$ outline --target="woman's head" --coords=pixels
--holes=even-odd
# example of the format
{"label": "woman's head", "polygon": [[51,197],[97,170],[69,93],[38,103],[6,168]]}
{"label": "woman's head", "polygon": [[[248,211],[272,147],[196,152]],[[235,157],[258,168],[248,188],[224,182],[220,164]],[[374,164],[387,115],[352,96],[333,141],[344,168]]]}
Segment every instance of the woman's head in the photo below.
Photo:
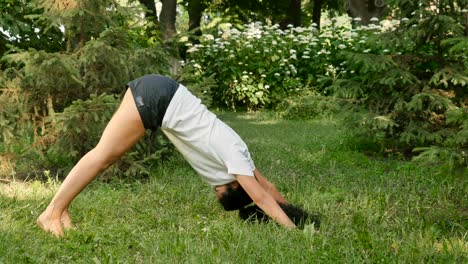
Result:
{"label": "woman's head", "polygon": [[251,198],[237,181],[235,181],[224,185],[218,186],[215,189],[217,198],[221,204],[226,211],[229,211],[241,209],[246,206],[253,202]]}

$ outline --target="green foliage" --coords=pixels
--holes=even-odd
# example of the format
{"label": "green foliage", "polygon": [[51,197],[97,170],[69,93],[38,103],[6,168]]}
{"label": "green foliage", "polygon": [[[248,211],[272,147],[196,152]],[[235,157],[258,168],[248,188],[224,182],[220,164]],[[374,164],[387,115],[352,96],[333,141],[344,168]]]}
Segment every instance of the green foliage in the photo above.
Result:
{"label": "green foliage", "polygon": [[265,26],[258,23],[246,25],[241,31],[227,26],[218,36],[206,35],[201,38],[201,43],[191,47],[188,51],[190,55],[188,65],[197,69],[199,75],[208,76],[214,75],[218,84],[217,89],[213,91],[213,101],[224,104],[234,109],[241,107],[247,107],[247,109],[255,109],[276,104],[286,97],[302,89],[301,78],[308,78],[308,74],[304,71],[299,72],[298,68],[301,63],[300,58],[307,59],[312,58],[307,54],[313,54],[321,48],[317,43],[317,33],[314,27],[280,30],[277,25]]}
{"label": "green foliage", "polygon": [[31,48],[45,50],[52,52],[62,49],[65,45],[62,34],[58,28],[49,28],[46,23],[32,19],[31,16],[40,14],[40,10],[34,9],[31,5],[31,0],[22,1],[20,0],[0,0],[0,27],[2,29],[0,32],[0,56],[11,48],[16,47],[22,49]]}
{"label": "green foliage", "polygon": [[[451,131],[445,132],[446,136],[444,141],[434,146],[415,148],[414,151],[420,154],[414,160],[429,164],[443,164],[451,170],[456,170],[459,168],[461,173],[467,173],[468,165],[468,108],[457,108],[447,111],[447,118],[446,123],[451,125]],[[437,131],[440,133],[443,131]]]}
{"label": "green foliage", "polygon": [[[56,114],[56,124],[50,124],[50,129],[41,141],[46,143],[40,147],[44,148],[46,154],[44,158],[54,167],[61,166],[67,167],[73,164],[97,144],[105,127],[113,115],[120,101],[116,96],[103,94],[99,95],[92,94],[88,100],[76,100],[62,112]],[[106,172],[104,177],[113,177],[121,175],[129,177],[137,175],[149,175],[151,167],[158,163],[173,150],[168,144],[167,140],[160,136],[155,136],[148,133],[135,147]]]}
{"label": "green foliage", "polygon": [[213,98],[212,94],[212,90],[216,88],[216,81],[214,75],[208,76],[201,75],[199,71],[195,68],[190,66],[186,66],[181,69],[176,78],[179,82],[183,84],[196,96],[201,99],[202,103],[208,107],[212,105]]}
{"label": "green foliage", "polygon": [[[78,157],[93,148],[112,113],[118,101],[113,95],[91,96],[89,94],[120,94],[128,81],[149,73],[167,73],[167,53],[156,38],[147,39],[145,25],[141,20],[139,7],[122,7],[115,1],[83,1],[79,0],[59,1],[38,0],[30,2],[34,12],[26,14],[28,19],[52,31],[63,26],[64,32],[59,31],[67,46],[58,51],[50,49],[21,49],[19,44],[1,58],[6,73],[2,77],[2,87],[3,91],[0,95],[3,107],[0,113],[6,119],[1,123],[5,140],[10,140],[12,134],[22,136],[23,144],[14,141],[5,146],[22,166],[19,170],[25,171],[48,167],[48,169],[66,171]],[[111,171],[117,173],[135,174],[137,166],[152,164],[155,158],[169,148],[161,146],[163,140],[159,140],[126,157]],[[17,85],[17,90],[23,100],[10,96],[8,84],[14,81]],[[28,126],[19,126],[23,123],[24,116],[28,116]],[[41,34],[42,42],[47,42],[49,34]],[[153,153],[147,152],[150,146],[157,152]],[[20,38],[29,38],[23,34]]]}
{"label": "green foliage", "polygon": [[[93,93],[88,100],[83,100],[79,99],[75,101],[62,112],[55,115],[56,121],[55,127],[46,135],[55,137],[54,143],[49,150],[54,152],[61,153],[60,155],[75,160],[84,155],[96,145],[106,125],[119,105],[119,101],[115,96],[103,94],[98,96]],[[63,150],[67,150],[64,154]]]}
{"label": "green foliage", "polygon": [[75,57],[71,54],[58,52],[54,53],[48,53],[42,50],[38,51],[34,50],[30,50],[4,56],[4,59],[11,65],[16,65],[16,77],[23,81],[20,85],[24,91],[30,94],[32,106],[37,105],[42,106],[50,95],[61,95],[56,101],[62,102],[62,107],[84,93],[84,84],[80,79],[79,65]]}
{"label": "green foliage", "polygon": [[94,182],[77,197],[69,208],[76,229],[69,230],[61,240],[44,233],[34,224],[34,220],[45,208],[57,189],[59,181],[0,184],[0,262],[9,263],[92,263],[96,262],[131,263],[376,263],[467,263],[468,242],[466,238],[468,178],[445,174],[437,174],[433,167],[428,168],[400,160],[370,157],[349,149],[345,144],[348,128],[331,117],[305,121],[277,120],[272,112],[236,113],[220,113],[222,119],[246,139],[261,173],[275,184],[288,201],[302,206],[308,210],[322,212],[322,227],[317,233],[309,226],[302,230],[286,230],[273,223],[263,224],[251,224],[241,221],[236,212],[225,212],[216,201],[212,188],[206,185],[181,157],[175,156],[153,171],[148,181],[139,181],[132,178],[114,179],[106,183]]}
{"label": "green foliage", "polygon": [[[462,14],[461,6],[455,6],[449,11],[443,12],[439,9],[430,8],[432,1],[420,1],[420,5],[411,18],[402,18],[393,30],[383,33],[377,32],[367,35],[361,44],[369,47],[356,47],[351,51],[344,50],[337,55],[346,61],[347,71],[340,71],[337,78],[331,80],[332,85],[328,89],[333,95],[348,98],[363,99],[370,113],[356,123],[359,132],[383,145],[382,150],[402,153],[409,156],[423,151],[418,160],[427,158],[433,161],[433,157],[439,157],[441,162],[447,161],[450,167],[466,166],[467,145],[459,140],[464,128],[459,123],[449,122],[448,115],[453,111],[466,111],[468,94],[468,80],[466,40],[460,19]],[[448,2],[441,1],[441,5]]]}
{"label": "green foliage", "polygon": [[27,94],[23,93],[18,84],[18,80],[13,80],[11,81],[7,81],[3,83],[0,95],[0,140],[2,143],[4,153],[14,153],[17,149],[26,147],[29,142],[28,138],[32,137],[32,133],[27,133],[32,130],[32,120],[29,114],[28,103],[29,98],[28,98]]}
{"label": "green foliage", "polygon": [[360,102],[328,96],[323,96],[312,93],[307,93],[288,98],[284,100],[278,105],[277,109],[279,118],[306,120],[322,116],[331,116],[340,112],[352,109]]}

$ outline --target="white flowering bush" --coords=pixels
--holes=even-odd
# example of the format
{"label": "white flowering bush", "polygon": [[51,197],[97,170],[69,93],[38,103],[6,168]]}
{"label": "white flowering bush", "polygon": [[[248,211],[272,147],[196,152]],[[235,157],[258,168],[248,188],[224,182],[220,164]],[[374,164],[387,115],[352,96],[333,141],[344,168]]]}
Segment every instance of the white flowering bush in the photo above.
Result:
{"label": "white flowering bush", "polygon": [[393,27],[388,30],[381,30],[386,24],[374,25],[367,34],[358,33],[350,49],[344,48],[337,56],[337,62],[341,59],[346,67],[338,70],[336,75],[324,78],[329,84],[327,91],[337,97],[361,100],[367,111],[361,118],[356,119],[357,130],[366,139],[372,139],[384,152],[410,157],[420,152],[419,159],[428,161],[430,164],[441,163],[451,168],[468,168],[468,124],[466,117],[468,113],[468,40],[464,31],[463,20],[466,15],[466,9],[456,5],[448,5],[452,1],[440,0],[441,6],[447,10],[434,9],[431,1],[419,1],[417,9],[410,13],[409,19],[404,17],[393,23]]}
{"label": "white flowering bush", "polygon": [[[253,23],[243,26],[243,30],[238,30],[230,25],[215,35],[203,35],[200,44],[194,45],[187,43],[189,56],[187,64],[197,69],[197,74],[204,76],[215,75],[218,84],[217,89],[212,90],[215,102],[222,102],[233,108],[244,106],[250,109],[274,105],[288,96],[312,89],[318,93],[327,95],[331,92],[324,89],[341,75],[347,73],[346,59],[343,55],[344,51],[368,53],[372,51],[372,45],[367,42],[368,37],[385,29],[382,25],[375,25],[353,29],[349,20],[340,24],[336,23],[336,19],[332,19],[330,23],[323,26],[320,32],[316,29],[314,24],[306,28],[289,26],[287,30],[281,30],[278,25],[267,26],[260,23]],[[381,54],[389,51],[382,49]]]}
{"label": "white flowering bush", "polygon": [[[432,157],[432,161],[446,159],[454,167],[468,165],[468,143],[466,139],[467,127],[465,117],[467,112],[468,84],[467,40],[463,25],[467,10],[457,5],[440,5],[448,10],[433,9],[429,0],[422,0],[408,16],[389,21],[371,20],[372,24],[355,28],[332,18],[319,32],[313,27],[280,29],[276,26],[267,26],[257,23],[246,25],[240,30],[230,27],[201,39],[201,44],[190,47],[188,64],[197,68],[196,74],[203,76],[215,75],[217,86],[213,90],[214,102],[222,102],[234,108],[245,106],[250,109],[274,105],[290,95],[315,94],[317,98],[329,95],[342,98],[354,103],[361,103],[367,111],[355,124],[364,137],[380,145],[382,151],[411,156],[417,151],[428,157]],[[296,109],[314,109],[309,107],[281,105],[289,111]],[[446,4],[451,1],[440,0]]]}
{"label": "white flowering bush", "polygon": [[303,77],[304,71],[297,68],[302,65],[301,60],[306,59],[310,60],[320,49],[315,28],[290,28],[284,31],[279,29],[277,25],[267,26],[257,23],[246,25],[244,30],[240,31],[234,28],[228,28],[215,37],[210,35],[205,35],[200,44],[188,48],[189,58],[189,64],[198,69],[198,74],[208,76],[215,74],[218,85],[217,89],[213,91],[214,101],[220,101],[234,108],[241,106],[251,109],[275,104],[287,96],[303,89],[304,78]]}

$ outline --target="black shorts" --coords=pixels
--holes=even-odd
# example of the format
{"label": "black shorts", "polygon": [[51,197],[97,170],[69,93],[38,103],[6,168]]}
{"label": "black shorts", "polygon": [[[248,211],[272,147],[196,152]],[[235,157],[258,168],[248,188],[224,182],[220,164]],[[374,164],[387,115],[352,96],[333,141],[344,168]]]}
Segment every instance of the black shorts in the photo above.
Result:
{"label": "black shorts", "polygon": [[154,131],[161,126],[162,121],[171,100],[177,90],[179,85],[175,80],[161,75],[152,74],[150,75],[146,75],[130,82],[127,84],[131,91],[139,113],[144,125],[145,129],[150,129]]}

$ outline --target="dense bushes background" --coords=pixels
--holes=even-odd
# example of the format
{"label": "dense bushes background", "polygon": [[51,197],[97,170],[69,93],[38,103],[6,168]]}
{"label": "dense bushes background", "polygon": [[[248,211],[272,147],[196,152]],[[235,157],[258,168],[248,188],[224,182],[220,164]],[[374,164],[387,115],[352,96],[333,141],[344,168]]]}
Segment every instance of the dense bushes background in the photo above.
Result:
{"label": "dense bushes background", "polygon": [[[465,170],[468,166],[467,124],[468,84],[468,42],[464,26],[464,20],[467,10],[455,5],[446,5],[448,1],[441,1],[437,7],[430,1],[420,1],[419,6],[415,7],[409,17],[383,21],[374,18],[369,26],[351,27],[352,22],[333,19],[319,31],[312,26],[307,28],[290,28],[282,30],[275,26],[268,26],[257,23],[248,24],[237,28],[229,24],[216,35],[206,35],[201,38],[201,43],[190,48],[188,64],[197,69],[200,76],[214,75],[218,85],[213,94],[214,101],[221,102],[235,109],[241,107],[251,109],[276,106],[279,102],[280,117],[309,118],[341,109],[347,112],[346,122],[355,136],[369,139],[381,153],[394,154],[405,157],[417,156],[416,160],[422,160],[432,164],[444,164],[451,169],[458,168]],[[360,105],[363,111],[351,111],[353,105]],[[293,95],[289,100],[284,98]]]}
{"label": "dense bushes background", "polygon": [[[127,81],[148,73],[170,74],[187,86],[209,106],[254,110],[265,108],[276,110],[280,118],[309,118],[340,113],[344,118],[351,135],[356,138],[364,138],[366,142],[356,143],[382,153],[404,157],[414,157],[429,164],[442,164],[450,169],[459,169],[465,173],[468,166],[468,70],[467,9],[458,1],[419,1],[417,6],[402,0],[387,1],[392,8],[391,19],[380,21],[374,18],[369,26],[359,26],[359,19],[331,18],[322,23],[319,31],[315,23],[305,27],[297,27],[255,22],[245,24],[227,23],[225,19],[213,20],[203,28],[204,35],[176,38],[163,42],[151,23],[140,18],[143,10],[139,5],[122,5],[112,0],[100,2],[82,0],[62,5],[55,1],[32,1],[25,11],[50,47],[34,38],[29,47],[19,40],[8,46],[2,46],[4,53],[0,62],[0,132],[2,162],[17,165],[9,172],[29,175],[46,169],[67,170],[79,157],[96,143],[105,124],[111,116]],[[113,173],[122,174],[140,171],[167,150],[167,143],[159,135],[156,139],[149,137],[125,158]],[[179,66],[174,62],[183,45],[187,48],[186,58]]]}
{"label": "dense bushes background", "polygon": [[[48,1],[34,1],[32,6],[36,8],[38,21],[50,27],[62,26],[65,31],[64,39],[67,44],[57,50],[56,46],[39,50],[32,48],[27,49],[11,46],[10,51],[2,57],[0,72],[0,82],[2,89],[0,101],[2,156],[16,166],[7,173],[20,178],[41,176],[43,171],[50,171],[58,176],[63,176],[79,158],[96,144],[105,126],[118,106],[120,98],[128,81],[148,73],[159,73],[166,74],[170,71],[167,62],[168,53],[159,41],[147,36],[145,24],[135,21],[142,9],[138,7],[123,7],[113,1],[107,1],[97,4],[92,1],[72,1],[68,4]],[[159,136],[147,137],[108,172],[115,175],[124,175],[147,174],[156,158],[169,151],[165,141]],[[44,31],[44,37],[57,33]],[[97,12],[101,8],[108,8],[107,12]]]}

